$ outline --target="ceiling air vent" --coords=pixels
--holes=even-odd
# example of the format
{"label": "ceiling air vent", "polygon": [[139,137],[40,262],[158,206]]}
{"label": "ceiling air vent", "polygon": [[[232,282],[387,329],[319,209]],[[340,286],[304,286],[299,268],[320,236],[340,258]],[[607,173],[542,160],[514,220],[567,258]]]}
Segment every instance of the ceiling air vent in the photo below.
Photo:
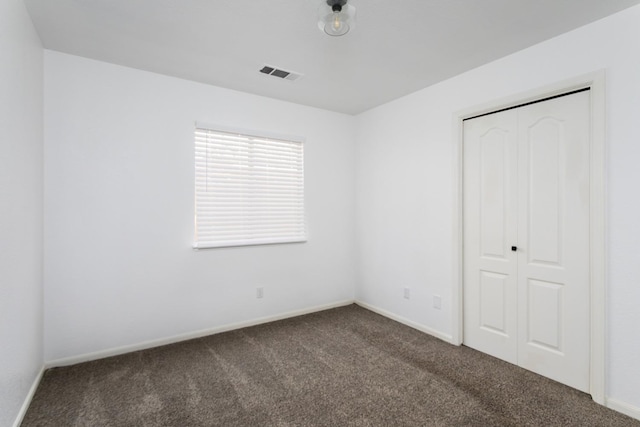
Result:
{"label": "ceiling air vent", "polygon": [[291,81],[294,81],[302,77],[302,74],[291,71],[282,70],[268,65],[264,65],[262,69],[259,69],[261,73]]}

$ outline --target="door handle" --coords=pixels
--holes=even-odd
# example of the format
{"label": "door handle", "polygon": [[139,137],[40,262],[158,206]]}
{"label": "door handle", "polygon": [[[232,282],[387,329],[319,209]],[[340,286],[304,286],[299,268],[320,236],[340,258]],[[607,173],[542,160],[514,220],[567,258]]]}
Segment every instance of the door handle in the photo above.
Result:
{"label": "door handle", "polygon": [[516,250],[517,252],[517,247],[516,246],[512,246],[511,249],[511,250],[515,252]]}

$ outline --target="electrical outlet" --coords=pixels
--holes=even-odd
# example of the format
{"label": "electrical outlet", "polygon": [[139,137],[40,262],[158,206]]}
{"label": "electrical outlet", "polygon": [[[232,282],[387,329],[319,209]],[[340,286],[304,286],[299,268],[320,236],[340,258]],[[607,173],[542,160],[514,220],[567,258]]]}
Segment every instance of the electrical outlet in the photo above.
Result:
{"label": "electrical outlet", "polygon": [[440,310],[441,308],[441,296],[437,295],[434,295],[433,300],[433,307],[436,309]]}
{"label": "electrical outlet", "polygon": [[256,296],[258,299],[262,299],[264,295],[264,288],[262,287],[257,287],[256,290]]}
{"label": "electrical outlet", "polygon": [[410,299],[410,289],[406,287],[404,289],[404,298],[406,299]]}

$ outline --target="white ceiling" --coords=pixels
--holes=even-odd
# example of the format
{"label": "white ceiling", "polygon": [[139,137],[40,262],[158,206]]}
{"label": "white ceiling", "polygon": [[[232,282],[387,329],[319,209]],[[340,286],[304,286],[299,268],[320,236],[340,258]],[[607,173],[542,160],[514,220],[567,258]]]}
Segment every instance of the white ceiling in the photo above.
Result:
{"label": "white ceiling", "polygon": [[[636,4],[636,0],[348,0],[357,10],[357,27],[344,37],[329,37],[317,28],[317,11],[321,0],[25,0],[45,48],[159,73],[345,113],[356,114]],[[304,78],[292,82],[258,73],[264,63],[304,74]]]}

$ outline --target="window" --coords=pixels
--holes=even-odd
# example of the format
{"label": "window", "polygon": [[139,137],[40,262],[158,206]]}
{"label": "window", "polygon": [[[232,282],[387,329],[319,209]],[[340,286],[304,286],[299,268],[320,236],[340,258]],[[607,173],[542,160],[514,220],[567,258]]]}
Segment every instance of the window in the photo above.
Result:
{"label": "window", "polygon": [[303,144],[301,140],[282,139],[232,131],[212,129],[197,123],[195,133],[195,190],[196,196],[195,219],[195,248],[203,248],[266,244],[307,241],[304,213],[304,191]]}

